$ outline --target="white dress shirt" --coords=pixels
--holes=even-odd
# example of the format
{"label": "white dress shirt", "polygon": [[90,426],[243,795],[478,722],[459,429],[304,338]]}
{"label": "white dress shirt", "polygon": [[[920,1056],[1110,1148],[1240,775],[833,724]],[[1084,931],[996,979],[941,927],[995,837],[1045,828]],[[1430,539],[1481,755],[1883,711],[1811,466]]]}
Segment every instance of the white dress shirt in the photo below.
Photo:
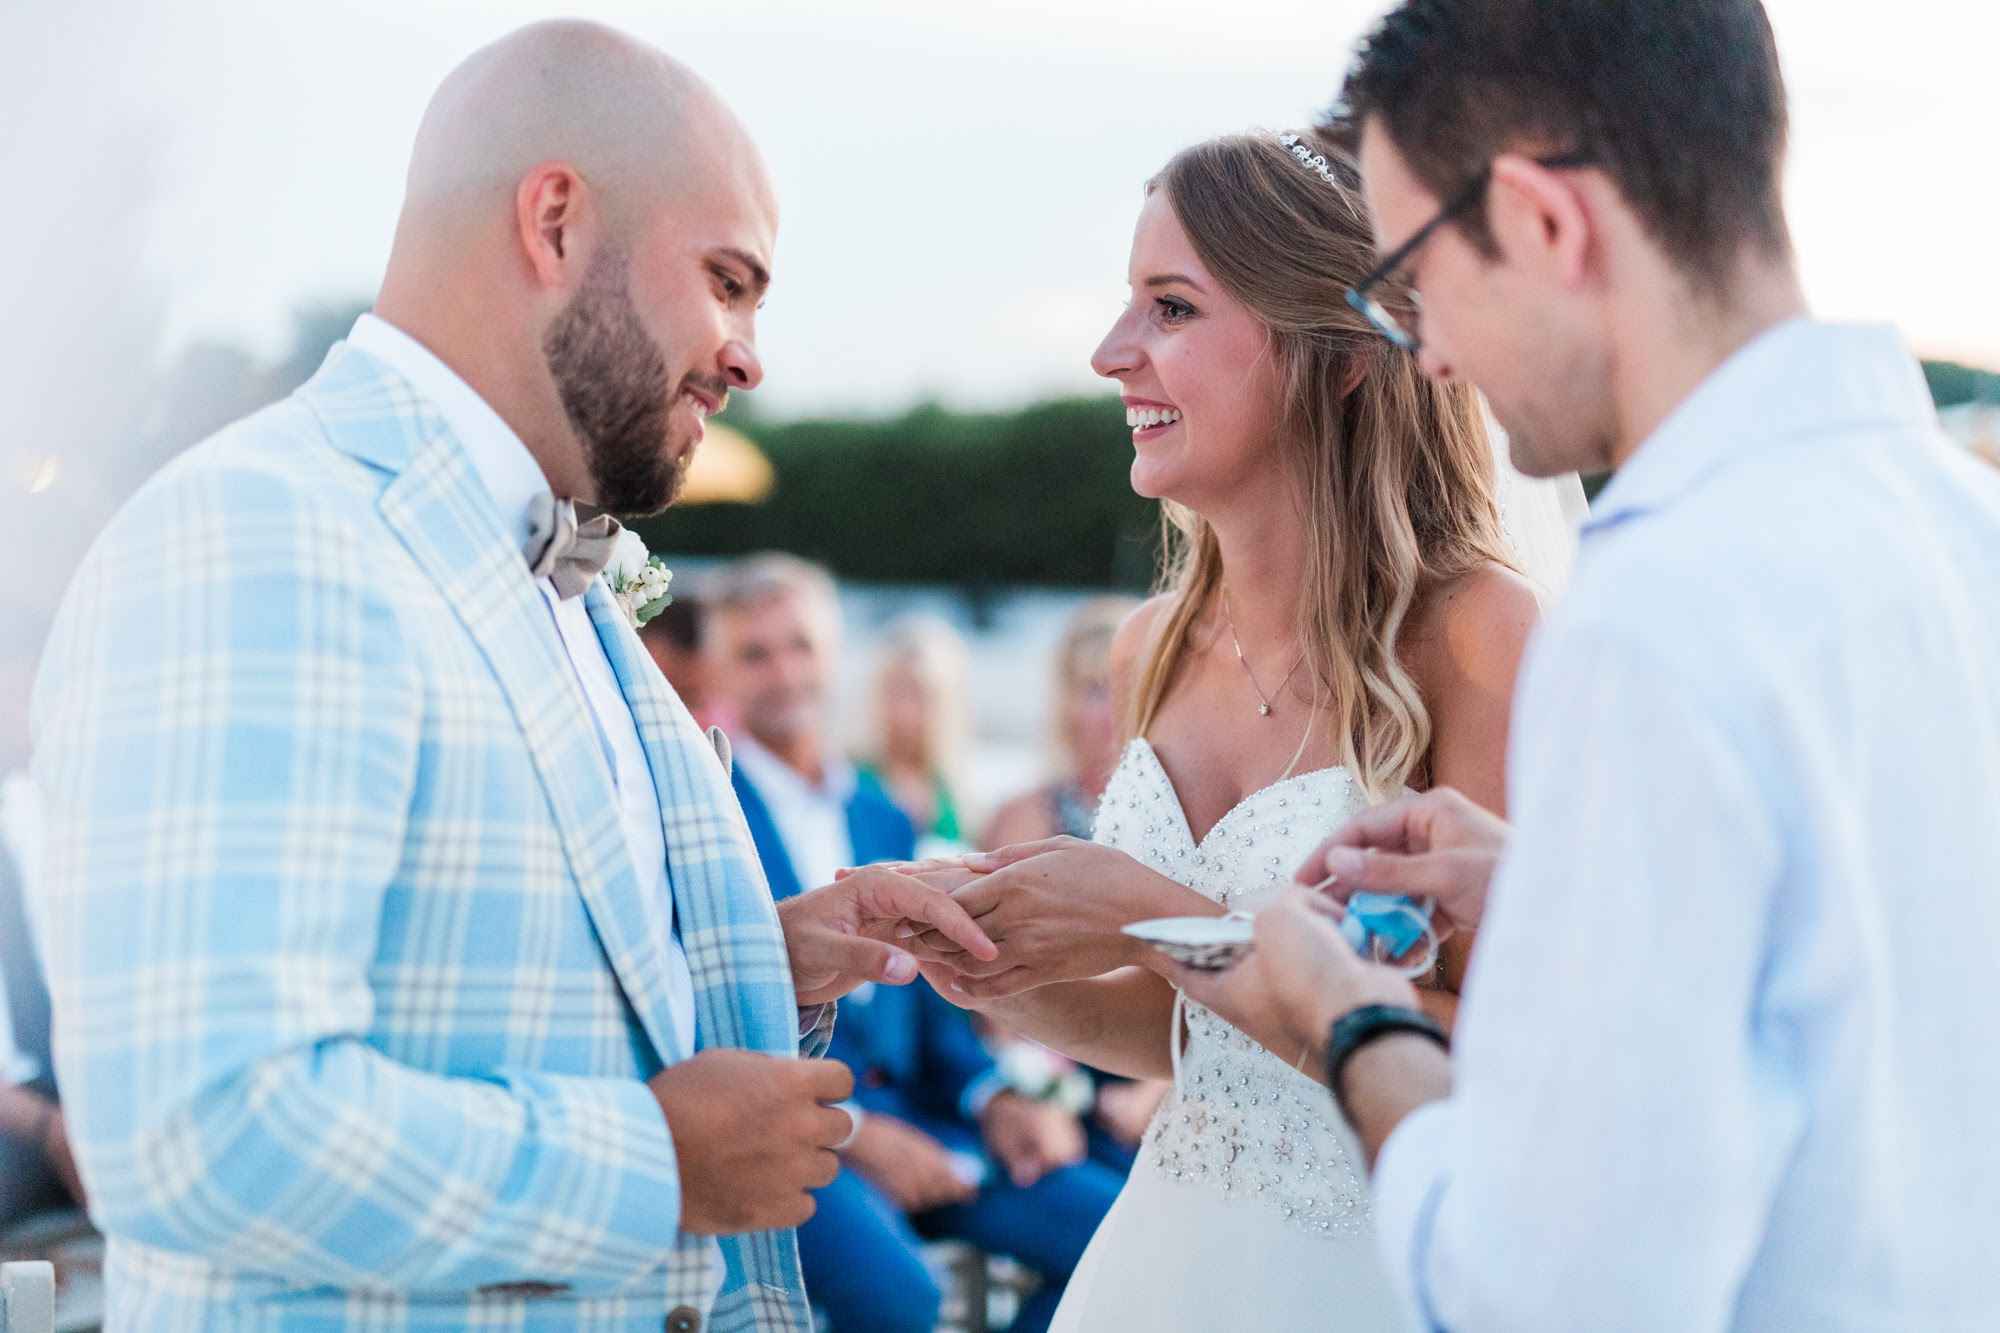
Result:
{"label": "white dress shirt", "polygon": [[[673,911],[658,794],[633,717],[582,598],[561,599],[549,578],[537,583],[572,667],[579,689],[595,725],[620,804],[621,821],[642,892],[653,894],[666,904],[668,924],[672,928]],[[532,510],[535,499],[551,489],[542,471],[519,437],[467,383],[420,343],[375,315],[363,314],[347,341],[392,366],[438,408],[491,497],[517,545],[525,546],[533,532]],[[669,940],[668,981],[677,1039],[683,1050],[693,1051],[695,1015],[692,975],[677,933]]]}
{"label": "white dress shirt", "polygon": [[1717,370],[1629,460],[1586,524],[1575,582],[1533,643],[1520,687],[1510,760],[1511,847],[1493,887],[1456,1031],[1453,1095],[1408,1117],[1385,1145],[1374,1180],[1379,1234],[1393,1273],[1429,1326],[1470,1333],[1492,1330],[1991,1330],[2000,1327],[1991,1258],[2000,1247],[2000,816],[2000,478],[1945,443],[1918,368],[1893,331],[1798,321],[1766,333]]}
{"label": "white dress shirt", "polygon": [[734,759],[764,802],[787,852],[802,892],[832,883],[837,870],[854,865],[854,851],[846,808],[855,793],[858,777],[852,766],[839,758],[828,759],[822,781],[815,784],[746,733],[733,739]]}

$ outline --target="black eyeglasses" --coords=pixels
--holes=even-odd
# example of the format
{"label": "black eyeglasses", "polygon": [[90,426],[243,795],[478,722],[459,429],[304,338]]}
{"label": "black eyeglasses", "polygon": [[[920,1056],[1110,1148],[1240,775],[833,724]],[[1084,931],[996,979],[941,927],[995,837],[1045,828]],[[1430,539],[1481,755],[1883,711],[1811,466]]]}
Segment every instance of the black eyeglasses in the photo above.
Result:
{"label": "black eyeglasses", "polygon": [[[1490,162],[1443,204],[1439,212],[1380,262],[1378,266],[1347,292],[1347,302],[1364,316],[1383,337],[1396,346],[1413,354],[1421,347],[1420,337],[1370,293],[1397,272],[1435,231],[1482,200],[1491,179],[1492,167]],[[1553,170],[1591,165],[1590,157],[1582,151],[1534,159],[1539,166]],[[1409,293],[1414,301],[1417,293]]]}

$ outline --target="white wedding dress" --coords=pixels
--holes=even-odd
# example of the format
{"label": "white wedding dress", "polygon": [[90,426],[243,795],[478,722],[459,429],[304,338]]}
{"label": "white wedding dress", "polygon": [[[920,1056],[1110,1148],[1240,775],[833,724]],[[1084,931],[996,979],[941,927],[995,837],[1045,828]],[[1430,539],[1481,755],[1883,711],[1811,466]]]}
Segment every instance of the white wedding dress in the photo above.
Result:
{"label": "white wedding dress", "polygon": [[[1071,1277],[1051,1333],[1168,1333],[1172,1330],[1404,1330],[1408,1327],[1377,1254],[1359,1150],[1325,1088],[1197,1004],[1186,1004],[1186,1037],[1176,1087],[1153,1119],[1127,1184]],[[1264,893],[1281,888],[1326,835],[1367,804],[1344,768],[1300,774],[1254,793],[1229,811],[1197,845],[1174,789],[1148,741],[1132,742],[1103,796],[1095,838],[1230,908],[1251,908]]]}

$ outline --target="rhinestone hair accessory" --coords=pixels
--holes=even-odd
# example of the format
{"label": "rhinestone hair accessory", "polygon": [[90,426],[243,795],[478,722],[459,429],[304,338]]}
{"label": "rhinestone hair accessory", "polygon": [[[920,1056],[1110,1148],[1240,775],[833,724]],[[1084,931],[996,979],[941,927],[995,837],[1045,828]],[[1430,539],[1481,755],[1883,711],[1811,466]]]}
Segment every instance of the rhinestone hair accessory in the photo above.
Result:
{"label": "rhinestone hair accessory", "polygon": [[1334,174],[1329,159],[1314,151],[1298,135],[1288,133],[1280,136],[1279,141],[1302,165],[1312,170],[1329,185],[1339,189],[1340,183]]}

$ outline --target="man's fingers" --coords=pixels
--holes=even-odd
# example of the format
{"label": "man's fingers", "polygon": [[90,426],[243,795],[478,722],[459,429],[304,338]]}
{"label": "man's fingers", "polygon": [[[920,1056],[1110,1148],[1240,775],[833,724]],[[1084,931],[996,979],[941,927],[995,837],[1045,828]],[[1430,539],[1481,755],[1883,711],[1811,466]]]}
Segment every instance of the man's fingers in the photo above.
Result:
{"label": "man's fingers", "polygon": [[996,977],[1011,971],[1021,970],[1016,963],[1001,959],[989,962],[974,959],[969,955],[961,953],[955,959],[945,960],[945,965],[953,969],[961,979],[986,979]]}
{"label": "man's fingers", "polygon": [[903,940],[901,945],[922,963],[940,964],[955,967],[967,964],[971,956],[941,935],[932,933],[922,935]]}
{"label": "man's fingers", "polygon": [[998,949],[971,917],[951,896],[908,877],[885,872],[862,881],[862,905],[869,915],[886,918],[898,917],[928,923],[976,958],[990,961],[998,957]]}
{"label": "man's fingers", "polygon": [[840,977],[858,984],[863,981],[874,981],[892,985],[905,985],[917,978],[919,961],[909,951],[863,935],[848,935],[828,939],[821,948],[821,960],[836,969]]}
{"label": "man's fingers", "polygon": [[1066,837],[1058,837],[1034,842],[1017,844],[965,857],[963,862],[968,868],[989,873],[1024,860],[1074,844],[1076,840]]}
{"label": "man's fingers", "polygon": [[974,977],[961,972],[955,984],[958,993],[972,999],[983,1001],[1005,999],[1034,988],[1036,984],[1035,975],[1029,968],[1011,967],[991,977]]}
{"label": "man's fingers", "polygon": [[1309,887],[1321,885],[1332,873],[1337,883],[1329,888],[1340,898],[1345,898],[1338,870],[1332,864],[1335,852],[1368,849],[1399,853],[1423,850],[1421,846],[1411,845],[1416,816],[1423,795],[1402,798],[1364,812],[1344,825],[1314,851],[1296,873],[1296,881]]}
{"label": "man's fingers", "polygon": [[822,1105],[813,1112],[811,1143],[818,1147],[831,1150],[846,1141],[853,1133],[853,1118],[848,1112],[835,1106]]}
{"label": "man's fingers", "polygon": [[822,1103],[836,1103],[850,1099],[854,1090],[854,1076],[849,1067],[840,1061],[821,1059],[801,1059],[796,1063],[806,1076],[808,1087],[814,1099]]}
{"label": "man's fingers", "polygon": [[1345,901],[1356,891],[1436,898],[1452,896],[1452,891],[1463,882],[1465,855],[1455,852],[1435,852],[1413,855],[1343,847],[1328,851],[1325,864],[1336,883],[1328,888],[1339,901]]}

